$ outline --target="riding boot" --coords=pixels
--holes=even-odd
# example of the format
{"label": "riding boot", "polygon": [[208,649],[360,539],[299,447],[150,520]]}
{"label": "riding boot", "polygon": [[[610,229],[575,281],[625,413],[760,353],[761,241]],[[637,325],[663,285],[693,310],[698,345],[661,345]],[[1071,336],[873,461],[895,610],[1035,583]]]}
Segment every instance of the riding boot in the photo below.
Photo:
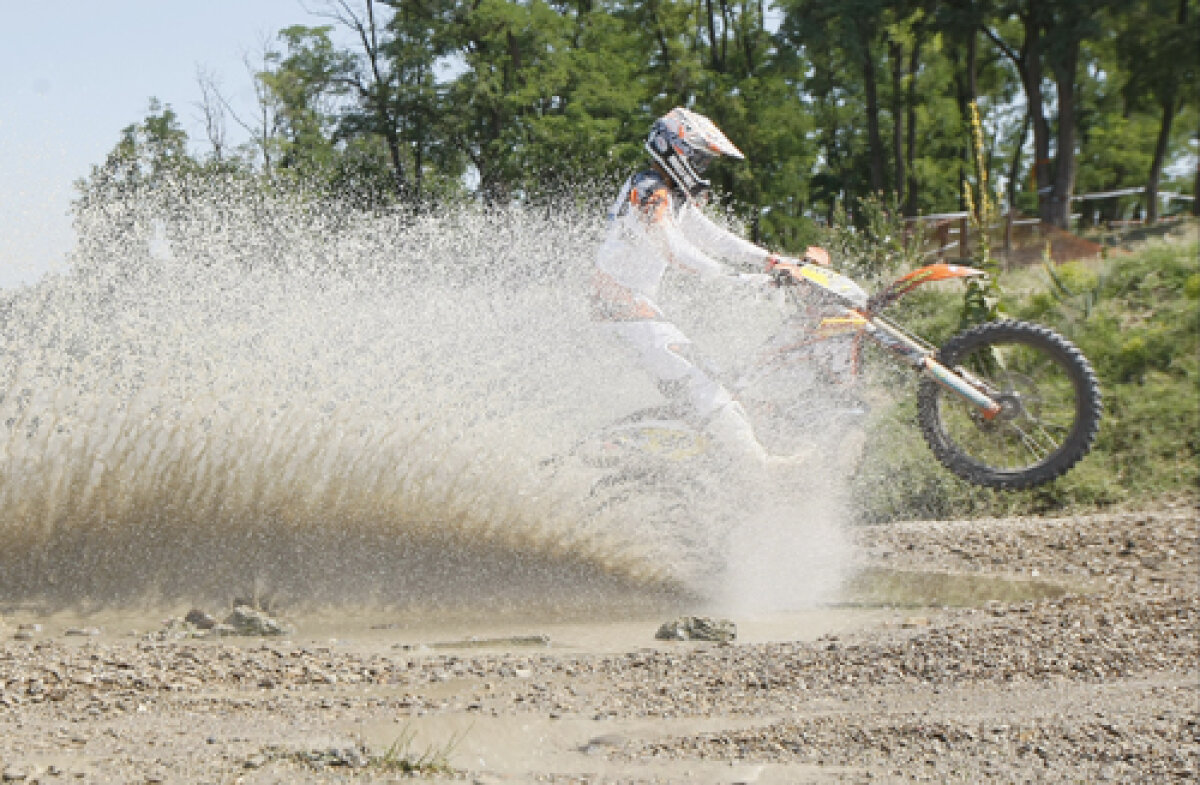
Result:
{"label": "riding boot", "polygon": [[736,402],[729,402],[719,409],[706,421],[705,430],[723,451],[738,463],[749,465],[765,466],[769,457],[765,449],[755,436],[752,427],[742,406]]}
{"label": "riding boot", "polygon": [[787,475],[803,470],[807,456],[797,455],[770,455],[756,437],[743,407],[736,400],[720,408],[706,423],[705,428],[725,454],[737,465],[746,469],[764,470],[772,475]]}

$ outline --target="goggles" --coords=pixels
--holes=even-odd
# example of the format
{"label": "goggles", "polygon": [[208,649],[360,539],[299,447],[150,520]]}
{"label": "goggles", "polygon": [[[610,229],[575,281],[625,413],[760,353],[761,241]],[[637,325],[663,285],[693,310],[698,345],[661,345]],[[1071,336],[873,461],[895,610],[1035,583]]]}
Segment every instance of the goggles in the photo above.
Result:
{"label": "goggles", "polygon": [[679,140],[676,145],[677,150],[688,162],[697,173],[703,173],[709,165],[717,156],[705,149],[696,148],[686,142]]}

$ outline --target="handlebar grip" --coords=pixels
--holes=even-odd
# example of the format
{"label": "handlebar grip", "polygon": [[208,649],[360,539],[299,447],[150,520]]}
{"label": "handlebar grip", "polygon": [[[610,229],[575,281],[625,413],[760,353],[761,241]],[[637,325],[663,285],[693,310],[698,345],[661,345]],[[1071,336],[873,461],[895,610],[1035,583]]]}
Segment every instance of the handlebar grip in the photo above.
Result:
{"label": "handlebar grip", "polygon": [[772,269],[770,273],[776,286],[788,286],[797,284],[797,279],[791,269],[779,266]]}

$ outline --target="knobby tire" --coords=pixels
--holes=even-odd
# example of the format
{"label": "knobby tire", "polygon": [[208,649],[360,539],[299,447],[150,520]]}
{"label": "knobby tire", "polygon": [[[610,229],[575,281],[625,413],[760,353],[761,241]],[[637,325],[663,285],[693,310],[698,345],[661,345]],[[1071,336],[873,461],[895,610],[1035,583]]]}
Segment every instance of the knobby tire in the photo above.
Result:
{"label": "knobby tire", "polygon": [[[1012,490],[1036,487],[1062,476],[1089,452],[1097,435],[1102,407],[1100,389],[1095,373],[1082,353],[1071,342],[1043,326],[1012,320],[985,323],[956,334],[941,348],[937,360],[950,369],[965,367],[1020,403],[1020,416],[986,421],[966,403],[931,379],[922,377],[918,394],[918,419],[924,438],[938,460],[954,474],[975,485]],[[1073,408],[1069,422],[1042,421],[1039,395],[1057,390],[1064,399],[1062,409]],[[1007,353],[1024,357],[1031,372],[1013,371],[996,362],[991,370],[978,368]],[[1050,364],[1069,382],[1069,394],[1062,383],[1049,382],[1042,391],[1032,373],[1049,372]],[[1014,466],[999,465],[1005,451],[1018,455],[1023,451],[1031,453],[1030,462]]]}

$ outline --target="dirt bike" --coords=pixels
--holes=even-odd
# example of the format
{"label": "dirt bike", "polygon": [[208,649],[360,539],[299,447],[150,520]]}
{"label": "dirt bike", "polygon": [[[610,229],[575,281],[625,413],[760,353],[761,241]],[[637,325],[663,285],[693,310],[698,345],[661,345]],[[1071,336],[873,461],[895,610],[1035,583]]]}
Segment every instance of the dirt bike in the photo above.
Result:
{"label": "dirt bike", "polygon": [[[912,290],[932,282],[985,276],[983,271],[962,265],[937,263],[910,272],[871,297],[851,279],[824,266],[788,260],[773,267],[770,276],[794,308],[793,330],[771,340],[729,387],[751,417],[762,440],[773,453],[793,439],[811,439],[822,430],[836,437],[846,422],[861,418],[866,410],[857,397],[863,346],[867,341],[882,347],[920,375],[917,397],[917,419],[925,440],[940,464],[967,482],[998,489],[1026,489],[1045,484],[1063,475],[1089,452],[1098,432],[1102,399],[1095,373],[1086,358],[1071,342],[1044,326],[1013,320],[986,322],[956,333],[939,349],[884,316],[883,312]],[[639,484],[650,466],[660,475],[703,455],[713,448],[702,427],[672,405],[635,411],[579,443],[572,453],[590,466],[610,470],[596,488],[620,489]],[[671,482],[689,483],[690,471],[672,472]],[[671,496],[681,499],[687,491],[676,486]]]}

